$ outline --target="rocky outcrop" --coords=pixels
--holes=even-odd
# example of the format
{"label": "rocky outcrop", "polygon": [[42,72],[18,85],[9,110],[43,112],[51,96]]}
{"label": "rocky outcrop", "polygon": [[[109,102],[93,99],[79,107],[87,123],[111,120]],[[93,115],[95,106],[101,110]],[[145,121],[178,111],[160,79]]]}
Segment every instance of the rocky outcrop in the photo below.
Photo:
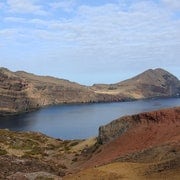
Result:
{"label": "rocky outcrop", "polygon": [[161,124],[166,126],[166,128],[170,127],[171,124],[178,125],[176,124],[180,124],[180,107],[176,108],[169,109],[163,110],[161,110],[150,112],[138,114],[130,116],[125,116],[116,120],[115,120],[108,124],[99,128],[99,132],[98,141],[102,144],[104,144],[113,140],[129,131],[138,127],[143,126],[146,128],[150,127],[150,125],[155,125],[159,126]]}
{"label": "rocky outcrop", "polygon": [[[92,152],[92,153],[88,160],[83,164],[83,168],[91,168],[95,166],[100,167],[105,165],[109,165],[113,167],[113,163],[120,163],[119,168],[129,164],[130,168],[134,164],[142,165],[142,167],[147,166],[144,171],[142,175],[145,177],[141,179],[146,179],[145,176],[152,176],[150,179],[154,177],[155,173],[159,174],[158,178],[154,178],[158,180],[160,176],[160,172],[162,172],[164,178],[167,172],[172,172],[168,176],[171,180],[173,172],[178,178],[180,166],[180,107],[165,109],[156,111],[143,113],[130,116],[126,116],[116,120],[106,125],[99,128],[98,144],[92,149],[87,152]],[[119,171],[117,169],[117,174]],[[123,172],[119,173],[123,174]]]}
{"label": "rocky outcrop", "polygon": [[113,179],[179,179],[180,173],[180,106],[175,108],[165,109],[156,111],[143,113],[130,116],[126,116],[116,120],[104,126],[100,127],[99,131],[98,142],[92,147],[84,151],[84,163],[82,163],[80,172],[67,177],[66,179],[95,179]]}

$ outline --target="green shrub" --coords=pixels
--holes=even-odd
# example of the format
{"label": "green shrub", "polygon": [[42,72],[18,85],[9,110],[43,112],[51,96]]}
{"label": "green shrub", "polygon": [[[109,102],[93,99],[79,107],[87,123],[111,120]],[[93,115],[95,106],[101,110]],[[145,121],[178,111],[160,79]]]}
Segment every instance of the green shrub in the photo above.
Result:
{"label": "green shrub", "polygon": [[7,151],[2,149],[0,149],[0,157],[2,155],[6,155],[7,153]]}

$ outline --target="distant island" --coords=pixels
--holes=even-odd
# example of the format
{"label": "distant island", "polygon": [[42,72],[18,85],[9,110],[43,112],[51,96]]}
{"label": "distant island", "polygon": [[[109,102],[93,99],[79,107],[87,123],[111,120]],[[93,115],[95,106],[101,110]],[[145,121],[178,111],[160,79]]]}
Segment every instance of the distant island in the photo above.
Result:
{"label": "distant island", "polygon": [[19,114],[25,112],[29,112],[45,106],[57,104],[72,103],[82,103],[105,102],[116,102],[149,98],[164,97],[174,97],[180,95],[180,80],[170,73],[164,70],[159,68],[154,70],[150,69],[130,79],[120,82],[113,84],[95,84],[92,86],[86,86],[73,82],[48,76],[39,76],[29,73],[22,71],[13,72],[5,68],[0,68],[0,116]]}

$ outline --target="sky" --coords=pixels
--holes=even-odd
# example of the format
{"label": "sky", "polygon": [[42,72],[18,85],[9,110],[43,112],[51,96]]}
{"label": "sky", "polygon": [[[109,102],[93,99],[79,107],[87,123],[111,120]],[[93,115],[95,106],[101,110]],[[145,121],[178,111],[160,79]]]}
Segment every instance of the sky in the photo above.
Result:
{"label": "sky", "polygon": [[163,68],[180,78],[180,0],[78,0],[0,0],[0,66],[5,67],[13,71],[22,70],[41,75],[49,75],[74,81],[82,84],[89,85],[96,83],[115,83],[131,77],[148,69]]}

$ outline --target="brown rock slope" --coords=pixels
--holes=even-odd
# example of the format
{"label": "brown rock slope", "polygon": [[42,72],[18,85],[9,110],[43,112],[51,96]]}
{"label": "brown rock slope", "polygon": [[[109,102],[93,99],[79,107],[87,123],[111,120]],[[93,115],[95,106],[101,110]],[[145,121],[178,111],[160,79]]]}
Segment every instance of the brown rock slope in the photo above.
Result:
{"label": "brown rock slope", "polygon": [[55,78],[49,77],[38,76],[24,72],[15,72],[15,73],[1,67],[0,72],[0,114],[5,114],[25,112],[45,106],[54,104],[67,103],[72,103],[89,102],[95,99],[94,93],[86,87],[69,81]]}
{"label": "brown rock slope", "polygon": [[0,68],[0,115],[7,115],[20,113],[24,112],[28,112],[41,107],[49,105],[67,103],[82,103],[97,102],[101,102],[108,101],[106,102],[117,101],[121,101],[125,99],[120,95],[115,96],[107,94],[99,94],[95,93],[92,89],[86,86],[81,85],[77,83],[71,82],[67,80],[46,76],[39,76],[32,74],[20,71],[16,72],[12,72],[4,68]]}
{"label": "brown rock slope", "polygon": [[65,179],[71,179],[75,178],[80,179],[101,179],[99,178],[108,179],[144,179],[148,178],[161,179],[180,179],[180,107],[169,109],[156,111],[147,113],[143,113],[131,116],[126,116],[114,121],[107,125],[100,127],[98,139],[99,145],[95,144],[97,146],[86,151],[93,154],[89,155],[86,152],[83,156],[89,159],[81,165],[82,171],[75,175],[66,177]]}
{"label": "brown rock slope", "polygon": [[120,94],[124,97],[131,99],[137,99],[155,97],[164,97],[175,96],[180,94],[180,81],[174,76],[168,72],[162,69],[159,68],[154,70],[150,69],[132,78],[125,81],[114,84],[109,85],[103,84],[97,84],[92,87],[96,92],[96,93],[103,94],[111,94],[115,95]]}
{"label": "brown rock slope", "polygon": [[27,92],[28,89],[31,89],[28,84],[26,80],[21,78],[17,76],[13,73],[7,70],[8,69],[1,68],[0,71],[0,114],[13,113],[24,111],[27,111],[28,109],[35,108],[38,106],[38,102],[37,104],[35,103],[36,99],[34,98],[29,99]]}
{"label": "brown rock slope", "polygon": [[116,84],[108,85],[95,85],[91,87],[84,86],[77,83],[71,82],[67,80],[55,78],[47,76],[39,76],[32,74],[20,71],[16,72],[12,72],[4,68],[0,68],[0,115],[15,114],[17,113],[28,112],[41,107],[54,104],[69,103],[76,103],[99,102],[103,102],[122,101],[146,98],[164,96],[162,97],[177,96],[180,92],[180,83],[178,79],[168,72],[161,69],[149,70],[131,79]]}

